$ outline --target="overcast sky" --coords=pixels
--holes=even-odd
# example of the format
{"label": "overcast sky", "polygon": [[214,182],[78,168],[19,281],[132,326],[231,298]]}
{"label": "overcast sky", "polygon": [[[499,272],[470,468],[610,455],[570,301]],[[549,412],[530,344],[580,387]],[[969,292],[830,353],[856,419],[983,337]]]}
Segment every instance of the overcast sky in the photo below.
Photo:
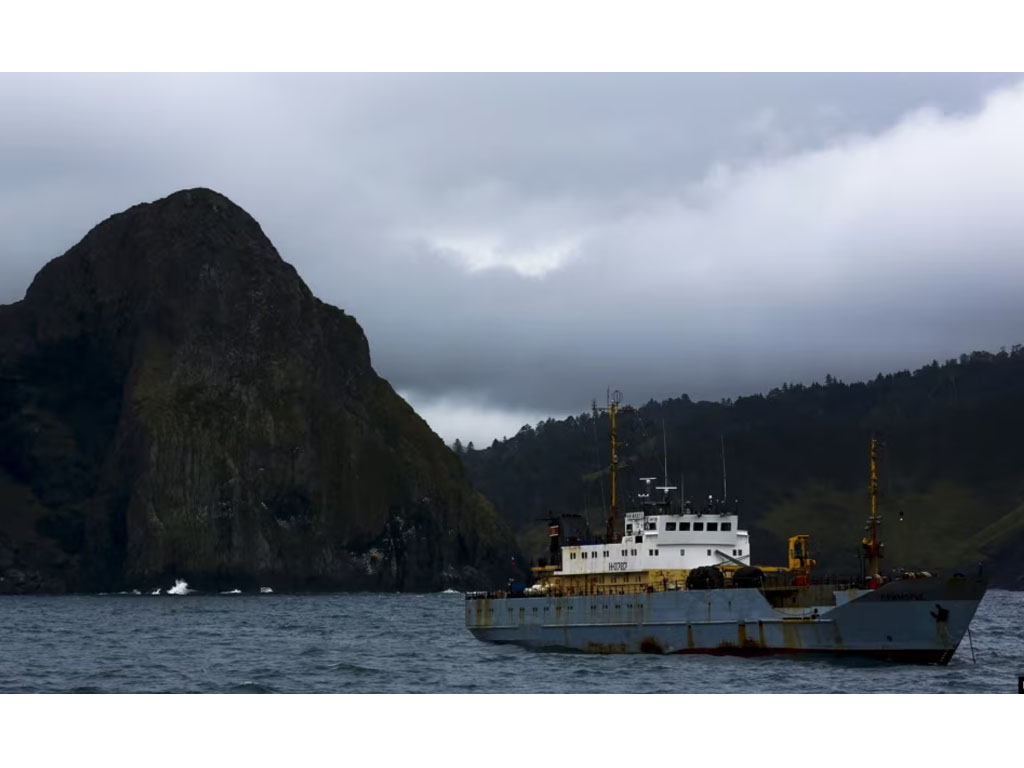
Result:
{"label": "overcast sky", "polygon": [[354,314],[367,333],[375,366],[445,438],[487,444],[539,419],[582,412],[611,385],[633,403],[679,395],[716,399],[767,390],[784,382],[821,380],[828,373],[847,381],[1024,341],[1024,83],[1019,76],[976,75],[268,76],[0,75],[0,304],[19,300],[37,270],[110,214],[190,186],[212,187],[248,210],[317,296]]}

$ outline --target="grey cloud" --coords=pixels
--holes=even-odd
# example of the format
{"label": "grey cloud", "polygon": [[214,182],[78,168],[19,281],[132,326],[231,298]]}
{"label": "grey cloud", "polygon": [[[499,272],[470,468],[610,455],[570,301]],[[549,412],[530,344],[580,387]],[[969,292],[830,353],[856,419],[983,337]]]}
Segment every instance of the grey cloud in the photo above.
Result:
{"label": "grey cloud", "polygon": [[[610,383],[635,401],[680,394],[718,398],[833,374],[849,379],[1020,340],[1021,220],[1015,210],[1024,188],[1024,169],[1014,136],[1024,132],[1024,93],[1010,76],[87,76],[0,76],[0,96],[6,105],[0,132],[0,301],[18,300],[36,270],[112,212],[192,185],[211,186],[249,210],[317,295],[354,313],[367,331],[376,368],[442,424],[462,403],[485,413],[560,414],[580,411]],[[493,262],[536,259],[556,253],[557,267],[532,278]]]}

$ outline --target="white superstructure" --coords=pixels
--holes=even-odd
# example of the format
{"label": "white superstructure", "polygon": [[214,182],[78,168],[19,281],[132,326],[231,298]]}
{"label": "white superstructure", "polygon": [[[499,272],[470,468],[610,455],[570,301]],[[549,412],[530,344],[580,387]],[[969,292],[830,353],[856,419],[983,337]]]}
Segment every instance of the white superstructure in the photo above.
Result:
{"label": "white superstructure", "polygon": [[751,563],[749,533],[739,528],[738,516],[735,512],[709,506],[709,511],[694,512],[689,509],[671,511],[664,505],[649,505],[647,511],[631,512],[626,515],[624,534],[619,542],[563,546],[561,568],[555,575],[594,574],[651,570],[690,570],[702,566],[730,564],[747,566]]}

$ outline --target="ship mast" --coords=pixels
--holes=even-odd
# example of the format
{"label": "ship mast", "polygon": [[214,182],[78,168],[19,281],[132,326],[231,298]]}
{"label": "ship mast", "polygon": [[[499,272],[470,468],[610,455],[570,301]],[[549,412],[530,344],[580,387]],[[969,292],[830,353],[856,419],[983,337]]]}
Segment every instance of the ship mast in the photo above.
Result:
{"label": "ship mast", "polygon": [[617,390],[606,395],[606,407],[599,408],[593,403],[594,411],[608,411],[610,419],[610,462],[609,466],[611,482],[611,493],[609,514],[606,525],[606,541],[610,543],[618,541],[617,526],[618,511],[617,498],[618,443],[616,429],[616,413],[623,408],[619,406],[622,399],[622,393]]}
{"label": "ship mast", "polygon": [[871,515],[867,523],[868,536],[862,539],[862,546],[867,560],[869,585],[872,589],[878,587],[880,579],[879,572],[883,546],[878,537],[881,519],[878,513],[878,507],[877,450],[880,444],[873,437],[870,442],[870,479]]}

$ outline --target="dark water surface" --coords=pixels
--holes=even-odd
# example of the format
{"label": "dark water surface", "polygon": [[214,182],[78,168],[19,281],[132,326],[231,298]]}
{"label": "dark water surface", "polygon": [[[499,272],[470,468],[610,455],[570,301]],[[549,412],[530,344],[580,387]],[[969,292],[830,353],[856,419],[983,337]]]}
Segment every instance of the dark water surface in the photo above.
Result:
{"label": "dark water surface", "polygon": [[706,656],[600,656],[535,652],[477,642],[463,626],[464,598],[461,594],[404,595],[400,594],[0,597],[0,692],[335,692],[690,693],[757,692],[1016,692],[1018,674],[1024,674],[1024,592],[992,591],[987,594],[972,624],[975,664],[967,637],[948,667],[774,657],[755,659]]}

